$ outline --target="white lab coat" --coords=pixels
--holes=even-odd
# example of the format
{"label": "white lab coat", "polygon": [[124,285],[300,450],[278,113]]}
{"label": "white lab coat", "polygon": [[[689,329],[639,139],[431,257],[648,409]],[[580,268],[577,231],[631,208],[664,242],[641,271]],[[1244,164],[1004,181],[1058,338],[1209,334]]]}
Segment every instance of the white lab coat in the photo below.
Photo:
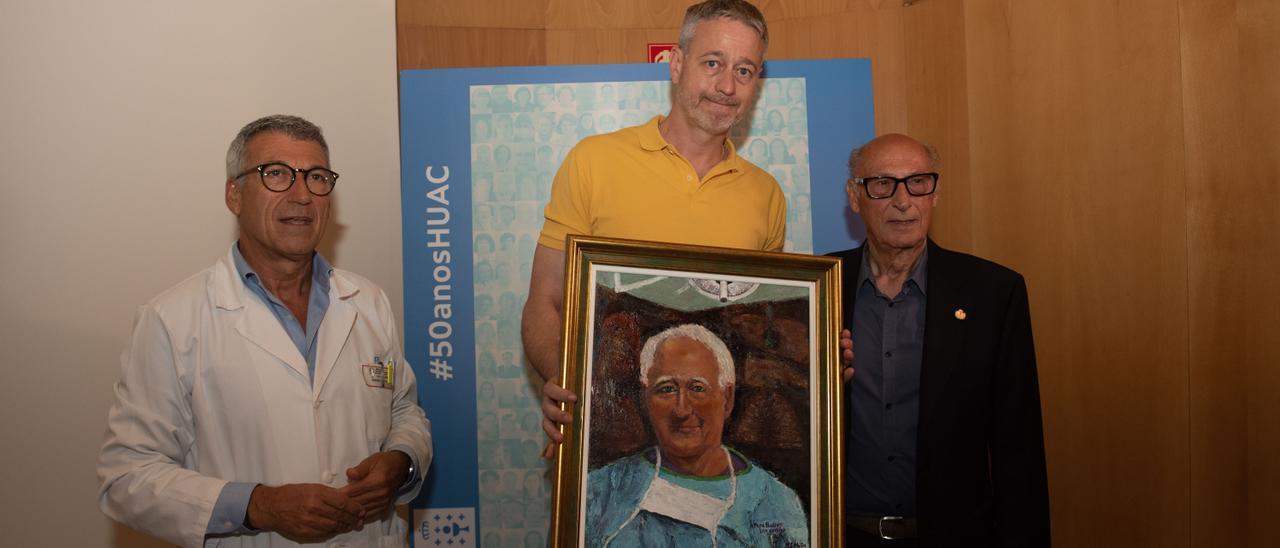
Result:
{"label": "white lab coat", "polygon": [[[98,466],[100,506],[109,517],[182,546],[296,546],[276,533],[203,539],[218,494],[228,480],[265,484],[322,483],[337,487],[347,483],[345,471],[373,453],[395,445],[410,448],[423,476],[432,458],[429,424],[417,402],[416,379],[404,359],[389,301],[382,290],[361,276],[335,268],[330,279],[330,303],[318,333],[314,384],[310,381],[306,361],[266,305],[240,280],[229,252],[217,264],[169,289],[139,309],[129,346],[122,356],[122,370]],[[331,546],[407,546],[407,523],[393,511],[391,518],[329,540]],[[393,389],[367,386],[362,366],[376,357],[396,360]],[[417,495],[417,488],[396,501],[402,505]]]}

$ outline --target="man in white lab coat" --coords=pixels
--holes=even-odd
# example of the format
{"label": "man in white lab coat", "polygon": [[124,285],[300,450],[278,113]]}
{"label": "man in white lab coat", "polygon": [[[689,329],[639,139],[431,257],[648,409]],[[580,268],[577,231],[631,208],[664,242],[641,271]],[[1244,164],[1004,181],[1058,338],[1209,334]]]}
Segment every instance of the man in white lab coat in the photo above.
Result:
{"label": "man in white lab coat", "polygon": [[253,121],[242,129],[228,149],[225,201],[238,220],[240,238],[217,263],[156,297],[139,309],[122,365],[98,466],[100,505],[108,517],[183,546],[281,546],[328,541],[345,546],[407,546],[407,524],[392,509],[416,496],[432,456],[429,425],[416,400],[415,378],[403,355],[389,301],[382,290],[361,276],[332,267],[314,250],[325,230],[338,174],[330,170],[328,147],[318,127],[299,117],[276,115]]}

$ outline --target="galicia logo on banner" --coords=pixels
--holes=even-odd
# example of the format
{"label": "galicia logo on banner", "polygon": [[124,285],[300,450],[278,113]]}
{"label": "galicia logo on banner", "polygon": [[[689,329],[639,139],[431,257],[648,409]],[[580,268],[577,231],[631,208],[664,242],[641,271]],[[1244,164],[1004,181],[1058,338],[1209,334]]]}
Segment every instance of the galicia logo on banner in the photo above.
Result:
{"label": "galicia logo on banner", "polygon": [[416,541],[418,546],[435,547],[467,547],[476,546],[475,508],[434,508],[414,511],[417,535]]}

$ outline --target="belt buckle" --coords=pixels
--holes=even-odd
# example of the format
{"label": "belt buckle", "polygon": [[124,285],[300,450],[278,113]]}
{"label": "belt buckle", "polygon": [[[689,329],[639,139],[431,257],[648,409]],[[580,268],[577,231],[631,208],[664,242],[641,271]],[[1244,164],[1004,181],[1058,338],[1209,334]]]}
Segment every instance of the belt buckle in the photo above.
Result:
{"label": "belt buckle", "polygon": [[886,540],[896,540],[902,538],[885,534],[885,522],[896,522],[901,525],[906,518],[902,516],[885,516],[880,518],[878,522],[877,531],[881,539]]}

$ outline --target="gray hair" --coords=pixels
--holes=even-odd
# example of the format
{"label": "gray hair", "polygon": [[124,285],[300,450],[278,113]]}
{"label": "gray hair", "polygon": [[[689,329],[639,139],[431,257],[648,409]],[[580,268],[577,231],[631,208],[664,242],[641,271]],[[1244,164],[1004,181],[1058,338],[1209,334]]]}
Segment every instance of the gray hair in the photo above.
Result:
{"label": "gray hair", "polygon": [[289,115],[277,114],[263,117],[249,123],[240,130],[231,143],[228,149],[226,159],[226,171],[228,179],[234,178],[243,170],[248,141],[254,136],[261,133],[280,133],[298,140],[315,142],[322,148],[326,157],[330,154],[320,127],[300,117]]}
{"label": "gray hair", "polygon": [[[848,159],[849,178],[856,178],[857,167],[864,161],[863,155],[863,151],[868,143],[853,149],[850,153]],[[936,171],[941,167],[941,160],[936,148],[929,144],[916,140],[923,147],[929,160],[931,170]]]}
{"label": "gray hair", "polygon": [[726,345],[719,337],[703,326],[695,324],[685,324],[669,328],[649,338],[643,346],[640,356],[640,381],[643,386],[648,387],[648,375],[653,365],[657,351],[661,344],[669,339],[680,337],[691,339],[701,344],[709,350],[715,358],[719,369],[718,382],[722,389],[735,384],[736,380],[733,359]]}
{"label": "gray hair", "polygon": [[690,43],[694,37],[695,27],[703,21],[725,18],[745,24],[759,33],[766,51],[768,47],[769,38],[767,26],[761,13],[754,5],[743,0],[708,0],[691,6],[686,11],[679,36],[678,43],[681,50],[687,52]]}

